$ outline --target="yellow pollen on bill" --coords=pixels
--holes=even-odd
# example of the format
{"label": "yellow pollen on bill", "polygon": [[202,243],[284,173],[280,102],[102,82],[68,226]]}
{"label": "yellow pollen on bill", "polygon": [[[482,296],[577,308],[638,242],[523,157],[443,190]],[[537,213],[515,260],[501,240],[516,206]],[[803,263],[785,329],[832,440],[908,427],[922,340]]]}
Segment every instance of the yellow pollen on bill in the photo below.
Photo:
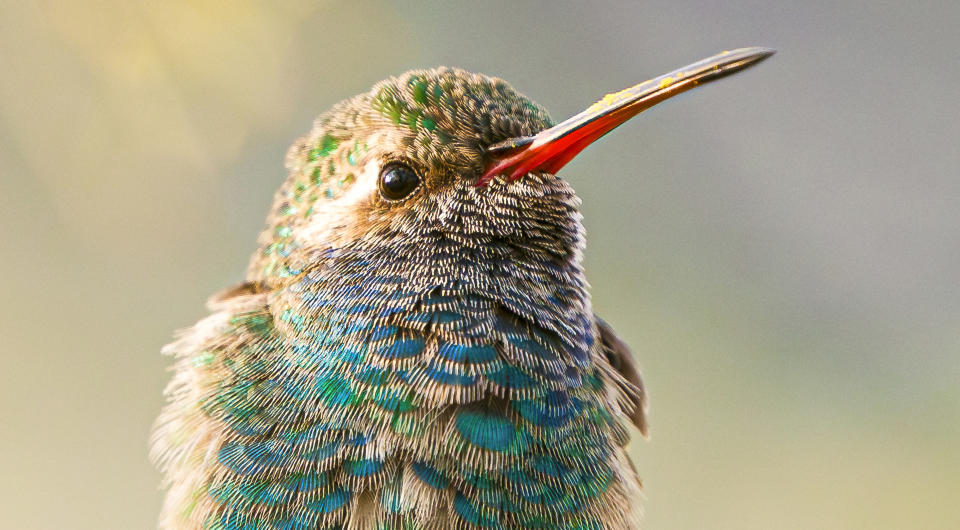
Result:
{"label": "yellow pollen on bill", "polygon": [[594,112],[608,107],[616,103],[624,98],[623,93],[630,89],[627,89],[622,91],[605,95],[603,98],[592,105],[586,110],[589,112]]}
{"label": "yellow pollen on bill", "polygon": [[629,88],[624,89],[615,93],[611,93],[606,95],[600,100],[589,107],[585,112],[595,112],[607,108],[628,98],[633,96],[633,92],[637,87],[646,83],[644,82]]}

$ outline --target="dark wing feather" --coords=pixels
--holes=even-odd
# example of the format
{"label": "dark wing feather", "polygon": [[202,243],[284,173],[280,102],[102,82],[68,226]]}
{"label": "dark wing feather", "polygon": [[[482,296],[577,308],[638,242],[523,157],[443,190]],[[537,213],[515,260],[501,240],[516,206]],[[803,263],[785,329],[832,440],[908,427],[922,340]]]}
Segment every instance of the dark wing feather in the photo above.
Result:
{"label": "dark wing feather", "polygon": [[608,323],[594,315],[597,325],[602,348],[611,366],[633,388],[627,388],[627,396],[632,405],[629,415],[632,422],[640,431],[644,438],[648,436],[647,412],[648,408],[646,390],[639,371],[629,347],[618,337]]}
{"label": "dark wing feather", "polygon": [[220,308],[223,304],[236,297],[253,295],[268,291],[270,288],[264,284],[259,282],[243,282],[220,291],[211,296],[207,301],[207,307],[212,310]]}

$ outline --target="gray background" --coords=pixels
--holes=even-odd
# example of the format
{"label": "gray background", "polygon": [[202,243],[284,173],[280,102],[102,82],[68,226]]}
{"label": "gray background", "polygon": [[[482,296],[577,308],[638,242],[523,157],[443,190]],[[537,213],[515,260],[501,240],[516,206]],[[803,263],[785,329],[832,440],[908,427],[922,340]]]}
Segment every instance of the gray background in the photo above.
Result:
{"label": "gray background", "polygon": [[652,440],[631,446],[646,486],[647,529],[960,528],[960,240],[958,232],[960,8],[956,2],[496,2],[492,3],[191,1],[117,2],[4,2],[0,8],[0,293],[0,413],[0,528],[150,528],[160,505],[159,477],[146,459],[148,433],[169,374],[158,351],[174,331],[202,317],[205,296],[240,279],[274,190],[282,180],[284,149],[327,106],[407,68],[449,64],[504,77],[563,119],[608,93],[728,48],[764,44],[780,52],[758,68],[658,106],[601,140],[562,171],[583,197],[589,243],[586,260],[596,308],[635,349],[652,393]]}

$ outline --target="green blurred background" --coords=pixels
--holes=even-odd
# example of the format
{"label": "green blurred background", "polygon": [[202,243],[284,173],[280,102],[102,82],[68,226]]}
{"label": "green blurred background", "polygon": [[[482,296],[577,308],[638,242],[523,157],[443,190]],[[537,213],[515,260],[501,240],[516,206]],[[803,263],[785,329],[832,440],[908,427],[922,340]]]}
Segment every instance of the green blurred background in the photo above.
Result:
{"label": "green blurred background", "polygon": [[636,350],[652,395],[652,440],[631,446],[646,485],[646,529],[960,529],[960,106],[960,6],[954,2],[693,2],[411,2],[116,1],[2,2],[0,9],[0,225],[4,303],[0,312],[0,500],[3,529],[137,529],[153,527],[161,496],[158,475],[147,461],[147,436],[169,375],[159,350],[173,332],[203,316],[206,296],[240,279],[276,186],[282,181],[284,151],[320,111],[388,76],[410,68],[449,64],[504,77],[563,119],[605,94],[730,47],[774,46],[780,53],[758,68],[669,102],[637,118],[586,151],[562,172],[582,194],[589,237],[587,263],[596,308]]}

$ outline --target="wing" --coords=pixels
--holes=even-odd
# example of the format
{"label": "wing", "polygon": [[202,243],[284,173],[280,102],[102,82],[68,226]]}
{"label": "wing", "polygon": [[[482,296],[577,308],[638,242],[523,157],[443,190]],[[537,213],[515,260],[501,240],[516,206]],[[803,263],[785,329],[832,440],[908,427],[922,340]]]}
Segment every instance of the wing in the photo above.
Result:
{"label": "wing", "polygon": [[597,325],[602,348],[611,366],[628,384],[624,390],[632,405],[630,416],[631,421],[640,431],[644,437],[648,437],[648,428],[647,415],[648,407],[646,390],[633,356],[629,347],[617,336],[612,327],[598,316],[594,315],[595,321]]}
{"label": "wing", "polygon": [[232,286],[214,294],[208,299],[207,304],[208,308],[212,310],[216,310],[229,303],[230,300],[244,296],[250,296],[270,291],[269,287],[262,283],[256,282],[244,282]]}

